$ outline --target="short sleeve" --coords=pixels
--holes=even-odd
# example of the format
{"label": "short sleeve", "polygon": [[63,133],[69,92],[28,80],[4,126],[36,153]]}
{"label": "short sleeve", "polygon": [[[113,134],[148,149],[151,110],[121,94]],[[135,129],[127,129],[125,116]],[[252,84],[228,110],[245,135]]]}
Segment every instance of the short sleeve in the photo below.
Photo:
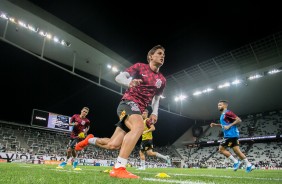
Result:
{"label": "short sleeve", "polygon": [[73,115],[70,120],[70,124],[71,123],[75,122],[76,116],[77,115]]}
{"label": "short sleeve", "polygon": [[140,69],[140,63],[137,63],[133,65],[125,70],[126,73],[127,71],[130,75],[130,76],[134,77],[138,72]]}
{"label": "short sleeve", "polygon": [[229,120],[233,120],[234,121],[237,117],[237,115],[231,111],[228,111],[225,113],[225,117]]}

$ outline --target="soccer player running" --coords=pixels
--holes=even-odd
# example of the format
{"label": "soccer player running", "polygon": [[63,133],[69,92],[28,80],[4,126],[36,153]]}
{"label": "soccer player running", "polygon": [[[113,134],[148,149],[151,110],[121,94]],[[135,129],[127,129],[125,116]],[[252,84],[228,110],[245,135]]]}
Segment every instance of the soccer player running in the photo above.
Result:
{"label": "soccer player running", "polygon": [[71,117],[70,121],[69,126],[73,126],[73,128],[70,135],[70,139],[67,151],[67,160],[62,162],[63,163],[59,164],[58,168],[63,168],[66,166],[69,159],[72,155],[73,161],[73,169],[77,169],[76,168],[78,164],[77,155],[75,148],[76,144],[84,139],[90,127],[90,121],[86,117],[89,112],[89,108],[87,107],[83,107],[80,114],[75,114]]}
{"label": "soccer player running", "polygon": [[141,161],[141,166],[136,170],[144,170],[146,169],[145,164],[145,153],[149,156],[153,156],[161,158],[166,160],[168,165],[170,166],[171,165],[171,161],[169,156],[167,154],[166,156],[152,150],[153,148],[153,137],[152,132],[155,131],[155,127],[154,125],[150,123],[150,119],[148,117],[148,111],[149,110],[145,109],[142,114],[144,125],[144,131],[142,135],[142,140],[140,145],[140,149],[139,153]]}
{"label": "soccer player running", "polygon": [[235,172],[239,167],[241,162],[235,158],[233,156],[228,150],[226,150],[227,147],[231,147],[236,155],[240,158],[241,161],[245,164],[247,173],[251,172],[253,170],[253,166],[248,160],[244,154],[241,151],[239,147],[239,140],[238,142],[239,135],[239,131],[237,127],[237,124],[241,122],[241,119],[235,114],[231,111],[227,109],[228,105],[228,101],[224,100],[220,100],[218,103],[218,109],[221,113],[220,120],[220,124],[212,123],[209,125],[212,127],[217,126],[221,127],[224,134],[224,139],[220,144],[219,148],[219,152],[232,161],[233,161],[234,165],[233,166]]}
{"label": "soccer player running", "polygon": [[75,149],[77,150],[81,150],[90,143],[91,144],[107,149],[120,149],[118,157],[114,166],[110,173],[110,177],[123,178],[138,178],[140,177],[131,173],[126,170],[126,166],[129,157],[140,137],[143,133],[144,129],[143,119],[141,114],[151,102],[152,110],[150,117],[152,123],[156,123],[158,116],[159,101],[164,89],[166,85],[166,80],[159,70],[164,63],[165,53],[165,49],[160,45],[155,46],[148,52],[147,57],[148,64],[142,63],[137,63],[128,68],[116,76],[115,80],[120,84],[125,86],[128,88],[125,92],[121,100],[117,109],[117,114],[120,120],[116,125],[117,126],[111,138],[99,138],[95,137],[91,134],[88,135],[85,140],[78,143]]}

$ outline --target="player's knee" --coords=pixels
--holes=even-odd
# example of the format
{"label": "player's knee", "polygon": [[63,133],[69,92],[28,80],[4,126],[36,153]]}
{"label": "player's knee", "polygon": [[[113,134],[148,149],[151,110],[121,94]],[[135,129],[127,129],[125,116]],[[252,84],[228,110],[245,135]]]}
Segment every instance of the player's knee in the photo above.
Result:
{"label": "player's knee", "polygon": [[112,150],[116,150],[120,149],[120,145],[113,144],[109,143],[111,144],[108,144],[108,149]]}
{"label": "player's knee", "polygon": [[141,123],[135,123],[132,127],[131,131],[134,131],[138,132],[142,134],[144,130],[144,126],[143,122]]}
{"label": "player's knee", "polygon": [[67,154],[71,154],[72,153],[72,149],[70,148],[67,149]]}
{"label": "player's knee", "polygon": [[224,150],[225,149],[219,148],[218,151],[219,153],[223,154]]}

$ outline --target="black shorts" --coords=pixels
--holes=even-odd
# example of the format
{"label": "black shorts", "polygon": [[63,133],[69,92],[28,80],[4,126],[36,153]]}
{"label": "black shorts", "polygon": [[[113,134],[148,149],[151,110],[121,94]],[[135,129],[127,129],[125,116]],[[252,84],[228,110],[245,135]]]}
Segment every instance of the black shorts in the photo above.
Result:
{"label": "black shorts", "polygon": [[224,139],[220,144],[221,146],[226,147],[231,147],[231,148],[235,146],[239,146],[240,142],[239,144],[239,141],[237,137],[233,138],[224,138]]}
{"label": "black shorts", "polygon": [[143,153],[144,152],[147,151],[151,149],[153,149],[153,141],[151,140],[143,140],[142,142],[141,140],[140,149]]}
{"label": "black shorts", "polygon": [[80,140],[79,138],[71,138],[69,142],[68,148],[70,148],[74,149],[76,145]]}
{"label": "black shorts", "polygon": [[138,106],[135,102],[126,100],[122,100],[119,105],[117,109],[117,114],[119,117],[119,122],[115,124],[126,132],[129,132],[130,130],[125,124],[125,122],[124,122],[127,117],[133,114],[137,114],[141,115],[141,112]]}

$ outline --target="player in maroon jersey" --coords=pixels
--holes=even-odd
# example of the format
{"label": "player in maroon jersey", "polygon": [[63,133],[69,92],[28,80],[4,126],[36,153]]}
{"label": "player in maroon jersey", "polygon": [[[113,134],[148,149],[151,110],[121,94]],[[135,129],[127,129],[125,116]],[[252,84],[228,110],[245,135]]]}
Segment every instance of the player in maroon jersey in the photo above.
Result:
{"label": "player in maroon jersey", "polygon": [[116,124],[117,126],[111,138],[99,138],[95,137],[91,134],[87,136],[85,140],[79,142],[75,148],[77,150],[81,150],[90,143],[106,149],[121,149],[115,165],[110,173],[110,177],[125,178],[139,178],[139,177],[127,171],[125,167],[128,161],[128,158],[144,130],[143,118],[141,114],[151,102],[152,111],[150,118],[153,123],[157,122],[159,103],[160,98],[166,85],[166,80],[159,70],[164,63],[165,53],[165,49],[161,45],[157,45],[148,52],[147,57],[148,64],[142,63],[137,63],[128,68],[123,72],[116,76],[116,82],[129,88],[125,92],[117,109],[117,113],[119,117],[120,121]]}
{"label": "player in maroon jersey", "polygon": [[66,166],[69,158],[72,156],[73,158],[73,168],[75,169],[78,163],[77,158],[76,159],[77,154],[74,148],[78,142],[83,140],[85,138],[78,135],[81,133],[87,134],[88,131],[90,127],[90,121],[86,117],[89,112],[89,108],[87,107],[83,107],[80,114],[74,114],[71,118],[69,124],[69,126],[73,126],[73,128],[70,135],[70,139],[67,151],[67,160],[61,163],[58,167],[60,167],[62,168]]}

